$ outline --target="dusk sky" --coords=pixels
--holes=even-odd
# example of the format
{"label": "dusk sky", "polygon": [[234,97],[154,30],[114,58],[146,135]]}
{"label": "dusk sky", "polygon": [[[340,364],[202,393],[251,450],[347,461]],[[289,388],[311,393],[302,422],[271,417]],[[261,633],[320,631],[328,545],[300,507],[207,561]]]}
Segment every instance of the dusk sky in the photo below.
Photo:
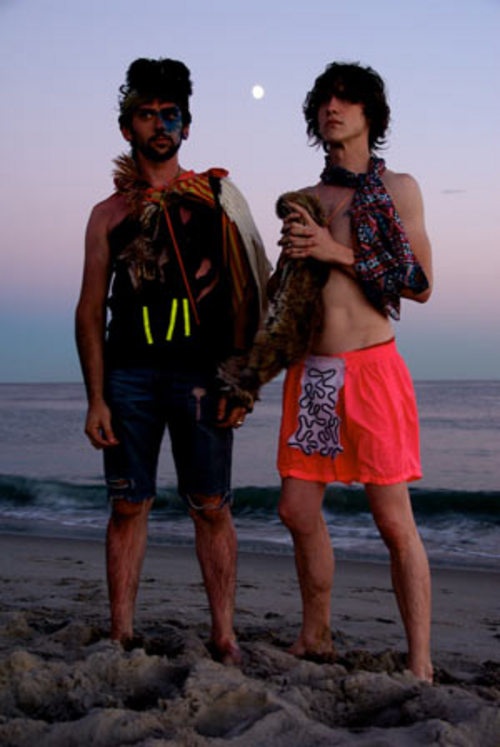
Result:
{"label": "dusk sky", "polygon": [[[316,182],[323,165],[322,152],[308,145],[301,106],[316,77],[330,61],[357,61],[375,68],[386,81],[393,117],[387,148],[381,153],[393,170],[411,172],[421,184],[434,254],[435,292],[426,306],[406,302],[395,333],[415,379],[500,378],[500,209],[498,175],[500,163],[500,0],[354,0],[350,2],[281,0],[191,0],[187,2],[112,0],[0,0],[0,78],[2,95],[0,208],[1,234],[0,259],[0,381],[79,381],[80,375],[73,338],[73,316],[81,279],[84,230],[92,205],[112,192],[112,159],[127,148],[117,127],[117,93],[130,62],[138,57],[171,57],[183,60],[191,70],[194,85],[192,134],[181,150],[181,165],[199,170],[224,165],[247,198],[273,263],[278,255],[279,224],[273,213],[278,194]],[[259,100],[252,97],[252,85],[261,84],[266,94]]]}

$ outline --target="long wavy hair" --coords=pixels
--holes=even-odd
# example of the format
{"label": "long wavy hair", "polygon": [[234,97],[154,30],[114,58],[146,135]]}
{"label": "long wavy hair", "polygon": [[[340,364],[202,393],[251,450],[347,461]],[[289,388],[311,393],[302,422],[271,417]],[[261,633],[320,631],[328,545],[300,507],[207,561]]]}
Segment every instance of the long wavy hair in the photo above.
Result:
{"label": "long wavy hair", "polygon": [[303,110],[307,125],[307,133],[312,145],[322,145],[324,150],[328,150],[321,137],[318,126],[318,109],[334,95],[339,98],[354,103],[362,104],[365,116],[369,125],[369,150],[376,150],[385,144],[385,138],[390,118],[390,109],[387,100],[384,82],[378,73],[370,67],[364,67],[357,63],[343,63],[333,62],[327,66],[324,72],[316,78],[313,88],[308,93],[304,102]]}

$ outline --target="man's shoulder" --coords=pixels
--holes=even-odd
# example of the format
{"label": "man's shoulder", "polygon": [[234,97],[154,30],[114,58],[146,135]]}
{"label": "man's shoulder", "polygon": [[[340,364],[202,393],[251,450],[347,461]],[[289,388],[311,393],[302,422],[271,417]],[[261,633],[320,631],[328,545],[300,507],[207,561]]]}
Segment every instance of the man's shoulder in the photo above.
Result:
{"label": "man's shoulder", "polygon": [[124,195],[115,192],[93,206],[90,217],[90,221],[101,226],[107,233],[122,220],[125,218],[129,211],[128,205]]}
{"label": "man's shoulder", "polygon": [[418,182],[411,174],[404,172],[396,172],[390,169],[386,169],[382,176],[382,180],[387,188],[391,191],[395,191],[405,193],[418,189]]}
{"label": "man's shoulder", "polygon": [[411,174],[402,172],[395,172],[386,168],[382,176],[382,180],[386,189],[395,202],[399,210],[405,209],[416,203],[420,202],[421,198],[421,193],[419,185],[417,181]]}
{"label": "man's shoulder", "polygon": [[117,192],[113,192],[112,194],[100,201],[94,204],[92,211],[98,213],[102,214],[106,214],[111,213],[122,207],[126,203],[124,195]]}

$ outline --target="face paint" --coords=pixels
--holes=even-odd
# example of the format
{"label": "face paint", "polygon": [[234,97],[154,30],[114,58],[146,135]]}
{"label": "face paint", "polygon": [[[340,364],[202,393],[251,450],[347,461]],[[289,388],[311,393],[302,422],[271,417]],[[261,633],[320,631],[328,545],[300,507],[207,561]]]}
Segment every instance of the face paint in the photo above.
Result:
{"label": "face paint", "polygon": [[180,130],[182,127],[182,113],[179,107],[175,105],[161,107],[160,109],[144,106],[138,109],[135,116],[141,121],[146,123],[158,118],[159,118],[165,130],[170,133]]}
{"label": "face paint", "polygon": [[164,107],[157,112],[167,132],[174,132],[178,130],[182,127],[182,113],[178,106],[172,106],[170,107]]}
{"label": "face paint", "polygon": [[175,156],[181,145],[183,138],[183,126],[182,111],[176,104],[166,102],[154,101],[149,104],[142,104],[135,112],[129,130],[128,138],[134,150],[142,154],[146,159],[158,162],[164,162]]}

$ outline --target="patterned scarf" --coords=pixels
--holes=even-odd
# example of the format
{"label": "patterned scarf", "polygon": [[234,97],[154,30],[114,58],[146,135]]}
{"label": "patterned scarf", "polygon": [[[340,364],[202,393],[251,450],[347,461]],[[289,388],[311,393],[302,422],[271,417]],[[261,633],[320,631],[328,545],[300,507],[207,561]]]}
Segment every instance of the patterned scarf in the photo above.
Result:
{"label": "patterned scarf", "polygon": [[321,175],[321,180],[325,185],[345,186],[356,189],[350,210],[351,221],[355,237],[355,269],[366,296],[375,307],[397,320],[400,316],[400,298],[404,289],[408,289],[415,293],[423,292],[428,286],[427,279],[411,248],[403,226],[394,204],[383,183],[381,177],[385,170],[385,161],[371,156],[367,173],[356,174],[338,166],[330,165],[327,156],[325,167]]}

